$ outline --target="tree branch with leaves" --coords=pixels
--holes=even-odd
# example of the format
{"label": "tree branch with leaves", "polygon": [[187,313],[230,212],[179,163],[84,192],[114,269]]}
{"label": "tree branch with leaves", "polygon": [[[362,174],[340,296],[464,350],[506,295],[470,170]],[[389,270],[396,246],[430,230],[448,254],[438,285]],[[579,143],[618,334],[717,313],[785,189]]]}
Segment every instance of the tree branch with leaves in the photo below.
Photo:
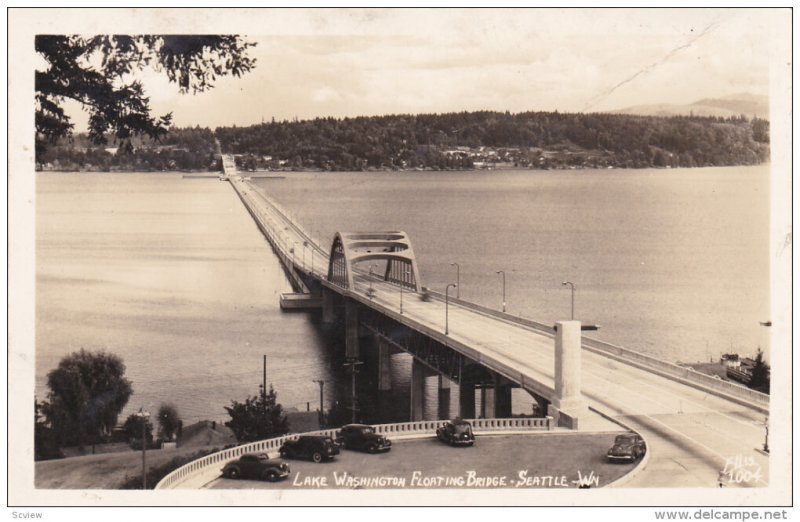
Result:
{"label": "tree branch with leaves", "polygon": [[34,48],[47,65],[35,73],[36,109],[35,113],[37,161],[47,144],[71,135],[74,125],[63,106],[66,99],[77,101],[89,114],[89,137],[97,144],[107,143],[107,133],[122,141],[141,134],[157,141],[165,135],[172,121],[172,113],[159,116],[151,115],[150,101],[141,82],[135,78],[137,72],[149,67],[166,74],[169,81],[176,84],[181,93],[196,93],[210,90],[218,78],[229,74],[239,77],[255,67],[255,59],[248,56],[248,50],[255,45],[236,35],[106,35],[87,37],[72,35],[36,35]]}

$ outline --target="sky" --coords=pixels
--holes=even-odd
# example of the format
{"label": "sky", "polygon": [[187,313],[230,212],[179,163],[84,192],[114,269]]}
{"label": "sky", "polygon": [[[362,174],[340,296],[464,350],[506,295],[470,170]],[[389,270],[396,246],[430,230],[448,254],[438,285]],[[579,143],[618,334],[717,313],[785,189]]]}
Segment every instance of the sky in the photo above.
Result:
{"label": "sky", "polygon": [[[212,9],[190,22],[180,19],[182,32],[234,32],[257,44],[249,53],[257,59],[256,69],[240,78],[221,78],[212,91],[194,95],[182,94],[161,75],[149,70],[141,76],[156,114],[172,113],[175,126],[207,126],[250,125],[261,121],[407,113],[436,113],[477,110],[586,112],[615,110],[642,104],[682,104],[741,93],[768,95],[771,41],[776,35],[776,10],[708,9],[271,9],[226,11],[217,19]],[[81,130],[85,116],[73,107],[69,110]],[[167,17],[154,27],[154,33],[172,21]]]}

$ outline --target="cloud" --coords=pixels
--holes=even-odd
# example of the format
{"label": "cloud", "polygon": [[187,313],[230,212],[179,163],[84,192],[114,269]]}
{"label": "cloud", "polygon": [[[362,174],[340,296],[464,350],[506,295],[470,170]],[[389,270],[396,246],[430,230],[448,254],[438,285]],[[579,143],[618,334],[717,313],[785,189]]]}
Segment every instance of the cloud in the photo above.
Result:
{"label": "cloud", "polygon": [[220,78],[214,90],[196,96],[180,95],[158,75],[147,75],[145,84],[157,114],[173,111],[176,125],[248,125],[273,117],[283,119],[491,109],[500,111],[557,110],[561,111],[608,110],[641,104],[680,103],[742,91],[764,92],[768,86],[769,42],[776,18],[765,10],[708,9],[481,9],[303,9],[248,11],[240,32],[259,44],[252,52],[258,63],[255,70],[239,78]]}

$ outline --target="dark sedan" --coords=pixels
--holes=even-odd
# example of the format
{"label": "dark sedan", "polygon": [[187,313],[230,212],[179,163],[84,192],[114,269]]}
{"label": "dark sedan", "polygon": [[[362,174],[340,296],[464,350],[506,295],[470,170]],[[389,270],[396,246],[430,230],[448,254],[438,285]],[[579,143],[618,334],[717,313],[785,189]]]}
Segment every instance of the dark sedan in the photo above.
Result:
{"label": "dark sedan", "polygon": [[291,440],[286,440],[279,450],[281,457],[298,459],[296,458],[310,459],[317,463],[327,460],[332,460],[335,455],[339,454],[339,448],[332,438],[326,436],[304,435]]}
{"label": "dark sedan", "polygon": [[436,434],[437,439],[450,445],[459,446],[473,446],[475,439],[471,424],[463,420],[455,420],[451,422],[449,420],[445,425],[437,429]]}
{"label": "dark sedan", "polygon": [[278,459],[269,459],[266,454],[251,454],[243,454],[239,459],[229,461],[222,470],[222,474],[227,478],[234,479],[242,478],[247,479],[265,480],[273,482],[287,478],[290,472],[290,469],[288,464]]}
{"label": "dark sedan", "polygon": [[360,451],[364,451],[370,453],[385,452],[391,449],[391,441],[383,435],[378,434],[372,426],[361,424],[349,424],[342,427],[337,434],[337,443],[345,448]]}
{"label": "dark sedan", "polygon": [[628,434],[617,435],[612,446],[607,453],[607,457],[609,461],[635,461],[642,457],[646,452],[646,446],[644,441],[640,435],[633,433],[626,433]]}

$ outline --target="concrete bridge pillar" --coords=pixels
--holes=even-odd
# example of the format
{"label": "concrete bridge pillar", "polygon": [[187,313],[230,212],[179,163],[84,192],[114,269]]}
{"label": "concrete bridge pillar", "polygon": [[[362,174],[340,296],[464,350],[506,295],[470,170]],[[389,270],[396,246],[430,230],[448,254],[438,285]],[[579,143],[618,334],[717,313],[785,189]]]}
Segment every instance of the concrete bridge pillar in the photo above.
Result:
{"label": "concrete bridge pillar", "polygon": [[336,312],[335,308],[336,304],[336,297],[334,292],[324,287],[321,288],[322,300],[322,322],[328,324],[335,322],[336,316]]}
{"label": "concrete bridge pillar", "polygon": [[374,339],[378,349],[378,391],[387,391],[392,389],[391,374],[391,357],[392,351],[390,346],[383,338],[376,334]]}
{"label": "concrete bridge pillar", "polygon": [[359,358],[359,332],[358,311],[356,303],[349,299],[345,299],[345,354],[347,358]]}
{"label": "concrete bridge pillar", "polygon": [[451,396],[450,389],[450,381],[446,378],[440,375],[438,377],[438,419],[450,419],[450,400]]}
{"label": "concrete bridge pillar", "polygon": [[579,417],[585,412],[586,406],[581,393],[581,323],[577,321],[561,321],[556,323],[555,352],[555,395],[547,413],[557,420],[558,425],[577,430]]}
{"label": "concrete bridge pillar", "polygon": [[473,383],[465,382],[462,381],[459,385],[459,416],[463,418],[475,418],[476,411],[475,406],[475,387]]}
{"label": "concrete bridge pillar", "polygon": [[480,410],[480,418],[495,418],[494,403],[494,389],[484,386],[480,390],[481,403]]}
{"label": "concrete bridge pillar", "polygon": [[496,381],[494,391],[494,400],[493,409],[495,418],[507,418],[511,417],[512,411],[512,387],[503,382],[505,380],[499,377]]}
{"label": "concrete bridge pillar", "polygon": [[426,373],[424,365],[415,358],[412,359],[412,367],[410,389],[410,421],[417,421],[424,420],[425,386],[425,381]]}

